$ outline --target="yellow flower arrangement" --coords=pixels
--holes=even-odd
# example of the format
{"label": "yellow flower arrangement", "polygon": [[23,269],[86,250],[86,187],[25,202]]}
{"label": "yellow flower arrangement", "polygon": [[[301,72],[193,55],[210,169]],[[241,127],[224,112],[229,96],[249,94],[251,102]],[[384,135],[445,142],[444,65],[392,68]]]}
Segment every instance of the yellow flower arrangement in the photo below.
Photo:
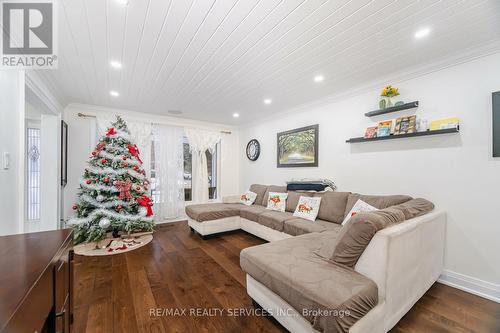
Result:
{"label": "yellow flower arrangement", "polygon": [[391,85],[387,85],[389,86],[384,87],[382,91],[380,96],[385,97],[394,97],[400,95],[399,92],[398,88],[392,87]]}

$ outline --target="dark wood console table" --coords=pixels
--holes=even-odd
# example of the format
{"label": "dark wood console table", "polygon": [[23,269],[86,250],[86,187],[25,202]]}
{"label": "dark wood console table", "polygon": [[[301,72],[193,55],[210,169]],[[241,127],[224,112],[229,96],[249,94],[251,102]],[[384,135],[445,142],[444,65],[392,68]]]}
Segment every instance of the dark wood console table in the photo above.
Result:
{"label": "dark wood console table", "polygon": [[70,332],[70,322],[72,318],[71,304],[72,276],[72,235],[70,229],[5,236],[0,237],[0,333],[27,333],[38,332],[49,333]]}

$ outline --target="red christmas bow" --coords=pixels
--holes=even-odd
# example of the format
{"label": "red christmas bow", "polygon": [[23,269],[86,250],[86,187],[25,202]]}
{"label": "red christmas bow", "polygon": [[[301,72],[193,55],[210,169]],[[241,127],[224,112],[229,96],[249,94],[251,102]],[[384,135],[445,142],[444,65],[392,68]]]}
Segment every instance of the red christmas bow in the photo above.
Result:
{"label": "red christmas bow", "polygon": [[128,181],[116,181],[114,184],[116,188],[120,191],[119,198],[121,200],[127,199],[131,199],[132,197],[130,193],[130,191],[132,184],[130,180],[126,180]]}
{"label": "red christmas bow", "polygon": [[133,156],[142,164],[142,162],[139,156],[139,150],[137,146],[129,144],[128,147],[129,153]]}
{"label": "red christmas bow", "polygon": [[153,215],[153,211],[152,208],[153,204],[152,199],[146,196],[141,196],[143,197],[137,198],[137,202],[142,206],[147,208],[147,214],[146,216],[148,217]]}
{"label": "red christmas bow", "polygon": [[116,135],[117,133],[115,129],[116,128],[111,127],[113,128],[108,128],[106,135],[107,136],[109,137],[110,136]]}

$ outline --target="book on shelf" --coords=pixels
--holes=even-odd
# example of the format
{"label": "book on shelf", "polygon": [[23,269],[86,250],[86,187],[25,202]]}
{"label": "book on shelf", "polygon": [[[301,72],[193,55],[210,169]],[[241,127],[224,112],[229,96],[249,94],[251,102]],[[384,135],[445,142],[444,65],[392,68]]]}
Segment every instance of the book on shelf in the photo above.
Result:
{"label": "book on shelf", "polygon": [[382,137],[391,135],[391,131],[393,122],[392,120],[386,120],[388,121],[383,121],[379,122],[377,130],[377,137]]}
{"label": "book on shelf", "polygon": [[371,126],[367,128],[366,128],[364,136],[364,138],[368,139],[369,138],[376,138],[377,136],[377,134],[378,126]]}
{"label": "book on shelf", "polygon": [[396,135],[414,133],[416,132],[416,117],[417,116],[414,115],[410,116],[400,117],[396,119],[396,122],[394,134]]}
{"label": "book on shelf", "polygon": [[450,117],[448,118],[440,119],[431,121],[430,124],[430,130],[440,130],[444,129],[457,128],[459,125],[459,118],[457,117]]}

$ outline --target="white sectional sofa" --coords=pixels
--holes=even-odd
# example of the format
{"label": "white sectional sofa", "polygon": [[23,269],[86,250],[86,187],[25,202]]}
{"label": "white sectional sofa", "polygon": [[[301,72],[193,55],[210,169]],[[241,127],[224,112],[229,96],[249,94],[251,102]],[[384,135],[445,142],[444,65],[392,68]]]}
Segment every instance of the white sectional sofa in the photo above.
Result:
{"label": "white sectional sofa", "polygon": [[[290,332],[388,332],[440,276],[443,265],[444,240],[446,216],[444,212],[436,210],[421,212],[412,208],[412,198],[405,196],[367,196],[345,192],[332,192],[324,194],[296,193],[291,196],[292,201],[287,209],[293,207],[295,197],[302,195],[321,195],[325,207],[317,220],[313,222],[295,218],[290,211],[271,213],[263,206],[266,194],[270,191],[286,191],[285,187],[254,185],[250,188],[261,196],[253,208],[238,204],[223,203],[188,206],[186,210],[189,226],[202,236],[241,229],[270,242],[243,250],[240,257],[243,270],[247,273],[247,292],[252,299],[269,312]],[[331,252],[337,249],[340,238],[345,238],[346,231],[339,223],[359,197],[379,209],[390,213],[402,207],[405,217],[401,222],[388,225],[375,233],[354,264],[337,263],[319,255],[325,248]],[[349,318],[332,318],[304,315],[304,308],[310,309],[351,310],[357,313]],[[323,274],[326,278],[316,283],[315,278]]]}

